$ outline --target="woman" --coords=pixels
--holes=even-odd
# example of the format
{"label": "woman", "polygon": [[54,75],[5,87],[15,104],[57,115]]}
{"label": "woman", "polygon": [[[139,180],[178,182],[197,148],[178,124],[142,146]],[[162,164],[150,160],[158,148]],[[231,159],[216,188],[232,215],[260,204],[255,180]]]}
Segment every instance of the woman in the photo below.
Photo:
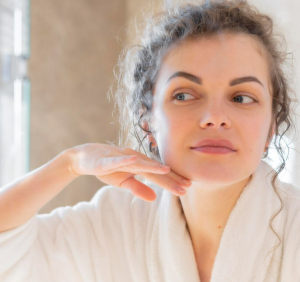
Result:
{"label": "woman", "polygon": [[[191,282],[258,281],[300,281],[300,273],[297,267],[300,263],[299,235],[300,225],[300,190],[291,184],[280,181],[277,177],[285,163],[275,172],[263,159],[268,155],[268,149],[275,134],[275,147],[280,151],[281,147],[276,145],[280,125],[286,124],[288,129],[291,123],[288,81],[282,69],[285,58],[272,31],[272,20],[245,2],[223,2],[179,6],[154,18],[149,24],[137,52],[126,51],[120,59],[119,89],[116,93],[116,102],[119,107],[122,130],[120,147],[106,144],[85,144],[66,150],[47,164],[3,188],[1,192],[0,245],[0,281],[187,281]],[[94,175],[109,185],[99,190],[90,202],[81,202],[74,206],[55,209],[48,215],[37,215],[37,211],[79,175]],[[144,143],[147,139],[146,155],[136,150]],[[144,183],[134,178],[137,175],[145,177]]]}

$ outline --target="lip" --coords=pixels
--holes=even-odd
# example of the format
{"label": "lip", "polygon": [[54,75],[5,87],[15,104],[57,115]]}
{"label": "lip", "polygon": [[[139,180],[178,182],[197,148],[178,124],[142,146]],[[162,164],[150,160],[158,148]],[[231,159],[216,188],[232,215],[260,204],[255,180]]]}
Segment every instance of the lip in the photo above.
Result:
{"label": "lip", "polygon": [[236,149],[232,143],[228,140],[224,139],[205,139],[198,142],[192,147],[191,148],[193,149],[201,147],[221,147],[229,149],[233,151],[236,151]]}

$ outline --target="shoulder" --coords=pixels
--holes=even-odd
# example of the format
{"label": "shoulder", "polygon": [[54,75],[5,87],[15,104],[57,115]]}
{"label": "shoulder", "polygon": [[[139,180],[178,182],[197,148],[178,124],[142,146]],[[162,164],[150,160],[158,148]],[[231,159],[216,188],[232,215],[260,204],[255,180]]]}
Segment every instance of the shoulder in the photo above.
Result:
{"label": "shoulder", "polygon": [[120,205],[126,205],[126,202],[131,201],[133,197],[133,194],[129,190],[116,187],[109,185],[108,185],[99,189],[94,195],[90,202],[90,204],[95,206],[96,207],[102,207],[104,208],[106,206],[115,204]]}
{"label": "shoulder", "polygon": [[[291,274],[294,280],[296,276],[300,278],[300,271],[296,275],[295,271],[300,263],[300,239],[299,235],[300,225],[300,188],[290,183],[281,182],[280,189],[285,195],[283,205],[284,213],[286,215],[282,218],[283,230],[283,247],[284,248],[282,277],[289,277],[291,280]],[[289,279],[283,280],[286,281]]]}
{"label": "shoulder", "polygon": [[94,195],[91,201],[90,202],[91,205],[98,206],[112,205],[116,205],[121,206],[125,208],[129,205],[136,204],[145,204],[141,206],[151,206],[153,204],[155,205],[160,201],[161,197],[161,190],[159,190],[157,186],[156,186],[151,183],[146,183],[150,188],[154,190],[157,196],[156,200],[152,202],[148,202],[141,199],[133,195],[131,191],[130,190],[112,186],[110,185],[105,186],[99,189]]}
{"label": "shoulder", "polygon": [[101,223],[101,228],[108,237],[114,238],[119,236],[123,236],[126,238],[128,244],[136,245],[137,244],[144,244],[146,238],[146,234],[153,228],[161,199],[161,193],[153,188],[156,193],[157,197],[155,201],[149,202],[143,200],[133,195],[130,190],[120,188],[112,186],[104,186],[96,193],[90,202],[94,208],[93,214],[94,222]]}
{"label": "shoulder", "polygon": [[155,201],[149,202],[143,200],[133,195],[130,190],[112,186],[108,185],[101,188],[96,192],[89,204],[92,207],[100,213],[110,214],[110,217],[114,216],[117,218],[121,218],[125,219],[125,217],[144,218],[145,220],[151,211],[157,210],[162,196],[162,192],[161,188],[156,185],[153,185],[153,183],[146,182],[145,184],[155,191],[157,197]]}
{"label": "shoulder", "polygon": [[297,210],[300,211],[300,188],[290,183],[289,183],[281,181],[280,180],[279,185],[276,186],[279,188],[279,192],[284,195],[284,205],[286,206],[287,210],[291,212],[292,210],[297,211]]}
{"label": "shoulder", "polygon": [[[298,235],[300,228],[300,188],[290,183],[280,181],[278,186],[279,192],[283,197],[283,211],[285,215],[284,218],[284,222],[285,236],[286,240],[291,242],[297,240],[295,239],[300,237]],[[300,242],[298,238],[298,242]]]}
{"label": "shoulder", "polygon": [[285,220],[285,229],[288,230],[291,228],[293,229],[295,225],[296,224],[300,229],[300,188],[290,183],[284,182],[280,180],[279,180],[276,185],[277,190],[276,194],[278,193],[282,201],[282,206]]}

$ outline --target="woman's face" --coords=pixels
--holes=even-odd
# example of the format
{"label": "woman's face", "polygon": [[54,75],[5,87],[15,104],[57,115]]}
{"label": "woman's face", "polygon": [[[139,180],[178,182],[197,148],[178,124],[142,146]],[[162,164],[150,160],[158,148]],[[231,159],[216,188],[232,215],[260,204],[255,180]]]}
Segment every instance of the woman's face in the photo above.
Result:
{"label": "woman's face", "polygon": [[[220,34],[209,39],[203,38],[186,41],[175,47],[164,57],[153,94],[154,96],[152,123],[155,131],[154,136],[158,146],[162,162],[171,167],[173,171],[195,182],[210,185],[228,185],[249,177],[255,170],[259,164],[267,143],[268,135],[271,123],[271,105],[272,99],[269,87],[268,64],[258,42],[248,35],[238,34]],[[236,151],[228,154],[207,154],[191,149],[197,142],[204,139],[228,139],[234,146]],[[236,79],[243,77],[255,77],[258,81],[250,81],[242,82]],[[186,72],[188,76],[172,76],[178,72]]]}

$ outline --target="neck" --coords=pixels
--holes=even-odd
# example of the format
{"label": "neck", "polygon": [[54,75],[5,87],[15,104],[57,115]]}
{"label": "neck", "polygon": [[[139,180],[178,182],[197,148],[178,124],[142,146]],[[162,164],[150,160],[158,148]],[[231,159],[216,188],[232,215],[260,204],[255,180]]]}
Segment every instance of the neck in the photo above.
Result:
{"label": "neck", "polygon": [[225,187],[203,188],[197,183],[193,183],[193,185],[189,187],[187,193],[183,196],[180,197],[183,212],[186,219],[189,232],[195,248],[200,249],[207,248],[208,244],[214,246],[218,245],[230,214],[238,199],[250,179],[251,181],[251,176],[237,183]]}

